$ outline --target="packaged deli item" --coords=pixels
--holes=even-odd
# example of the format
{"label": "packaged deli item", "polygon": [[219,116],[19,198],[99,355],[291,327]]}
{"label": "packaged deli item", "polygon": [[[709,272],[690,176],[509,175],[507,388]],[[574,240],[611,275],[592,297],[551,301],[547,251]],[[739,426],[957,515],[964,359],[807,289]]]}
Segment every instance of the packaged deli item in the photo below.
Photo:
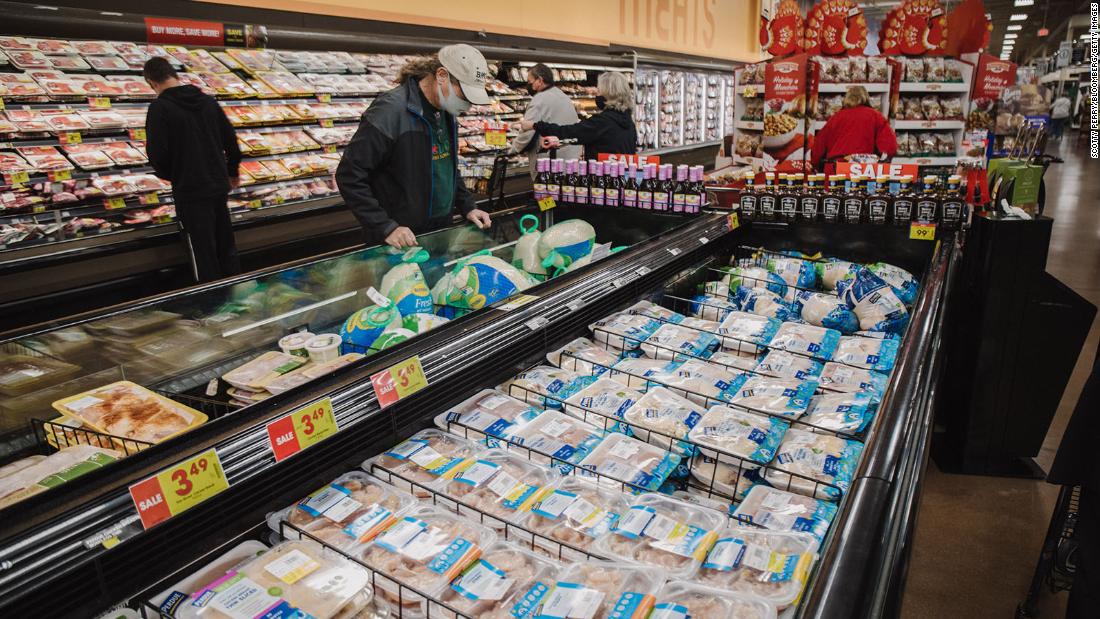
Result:
{"label": "packaged deli item", "polygon": [[683,439],[698,422],[704,411],[702,407],[664,387],[650,387],[640,399],[625,412],[624,418],[630,425],[631,433],[640,439],[662,448],[684,455],[690,455],[692,451],[691,446],[677,439]]}
{"label": "packaged deli item", "polygon": [[568,414],[600,428],[609,429],[617,428],[618,424],[612,420],[622,419],[624,413],[643,397],[642,393],[626,386],[615,377],[611,378],[601,378],[577,392],[566,400],[563,410]]}
{"label": "packaged deli item", "polygon": [[740,595],[729,591],[685,581],[674,581],[665,584],[657,594],[654,609],[650,615],[650,619],[749,619],[775,619],[777,610],[768,602],[749,595]]}
{"label": "packaged deli item", "polygon": [[580,374],[589,375],[598,375],[604,372],[618,361],[619,357],[587,338],[579,337],[566,344],[566,345],[547,354],[547,360],[554,366]]}
{"label": "packaged deli item", "polygon": [[560,409],[564,401],[581,386],[578,381],[583,376],[570,371],[546,365],[540,365],[520,373],[513,378],[501,384],[497,389],[515,398],[537,406],[543,406],[549,408]]}
{"label": "packaged deli item", "polygon": [[720,324],[720,331],[723,348],[740,352],[755,352],[755,345],[767,345],[775,335],[782,323],[776,319],[741,311],[730,312]]}
{"label": "packaged deli item", "polygon": [[817,272],[817,277],[825,290],[835,291],[838,281],[851,278],[861,265],[838,259],[830,259],[825,262],[815,262],[815,268]]}
{"label": "packaged deli item", "polygon": [[[413,492],[418,497],[430,496],[430,491],[412,484],[427,485],[441,476],[453,476],[460,465],[470,458],[475,458],[484,453],[484,449],[473,442],[436,429],[427,429],[419,432],[412,437],[381,454],[365,461],[362,468],[401,489]],[[386,475],[387,471],[394,475]]]}
{"label": "packaged deli item", "polygon": [[736,508],[733,517],[739,521],[773,531],[791,531],[810,533],[818,543],[822,542],[837,511],[837,505],[832,502],[812,498],[763,485],[755,485],[749,491],[745,499]]}
{"label": "packaged deli item", "polygon": [[892,338],[877,339],[858,336],[847,336],[841,338],[833,358],[835,362],[888,373],[894,366],[899,347],[899,341]]}
{"label": "packaged deli item", "polygon": [[818,378],[825,367],[823,362],[804,355],[797,354],[783,350],[770,350],[762,357],[754,368],[749,369],[755,373],[782,378],[791,378],[801,380],[810,380]]}
{"label": "packaged deli item", "polygon": [[[548,486],[558,477],[557,472],[530,461],[524,457],[503,449],[492,449],[462,464],[453,476],[442,478],[433,484],[434,490],[459,502],[456,506],[460,513],[495,529],[504,530],[507,523],[517,523],[524,519],[531,504],[541,489]],[[485,521],[481,516],[482,512],[494,518]],[[440,498],[440,502],[447,506],[447,502]]]}
{"label": "packaged deli item", "polygon": [[300,356],[279,352],[269,351],[223,375],[222,379],[234,387],[256,391],[264,389],[266,384],[285,374],[297,369],[305,364],[308,360]]}
{"label": "packaged deli item", "polygon": [[[618,489],[579,476],[565,476],[539,493],[523,526],[537,534],[533,541],[535,549],[557,559],[583,561],[587,559],[594,543],[609,535],[629,506],[629,497]],[[560,542],[569,546],[562,546],[553,542]]]}
{"label": "packaged deli item", "polygon": [[679,360],[692,357],[707,357],[719,346],[718,337],[711,333],[676,324],[664,323],[640,344],[640,349],[645,356],[656,359]]}
{"label": "packaged deli item", "polygon": [[360,559],[378,573],[374,580],[375,594],[399,606],[402,616],[424,616],[426,600],[408,589],[402,589],[401,584],[434,597],[469,566],[474,563],[485,549],[496,541],[496,536],[490,529],[451,512],[432,505],[422,505],[415,507],[373,540],[360,554]]}
{"label": "packaged deli item", "polygon": [[684,579],[692,578],[727,521],[726,514],[656,493],[650,493],[637,498],[620,520],[612,534],[597,545],[597,549],[617,559],[660,568],[671,578]]}
{"label": "packaged deli item", "polygon": [[662,448],[619,433],[610,433],[585,456],[575,474],[594,478],[598,483],[620,488],[630,492],[638,492],[644,490],[656,490],[672,473],[680,463],[681,457]]}
{"label": "packaged deli item", "polygon": [[[529,549],[510,542],[498,541],[485,548],[477,562],[473,563],[447,586],[439,596],[439,600],[450,608],[466,616],[493,619],[511,619],[522,614],[530,602],[530,597],[544,591],[554,582],[561,565],[534,553]],[[431,616],[454,617],[453,613],[446,608],[432,607]]]}
{"label": "packaged deli item", "polygon": [[842,334],[836,330],[812,325],[789,322],[784,322],[769,343],[769,347],[809,356],[824,361],[831,360]]}
{"label": "packaged deli item", "polygon": [[743,374],[737,377],[729,390],[730,396],[728,400],[730,406],[796,419],[803,414],[808,406],[809,400],[819,386],[817,381]]}
{"label": "packaged deli item", "polygon": [[194,428],[208,420],[206,415],[129,381],[119,381],[53,402],[53,407],[65,416],[79,421],[96,430],[115,436],[153,443],[162,441]]}
{"label": "packaged deli item", "polygon": [[542,411],[520,400],[491,389],[485,389],[449,409],[444,413],[436,417],[436,425],[443,429],[472,440],[478,440],[490,446],[497,446],[501,443],[493,438],[507,438],[517,428],[538,416]]}
{"label": "packaged deli item", "polygon": [[556,581],[534,601],[535,611],[528,616],[544,619],[564,619],[572,617],[591,619],[611,619],[623,617],[647,617],[655,604],[654,594],[666,580],[662,571],[652,567],[643,567],[633,563],[600,561],[592,561],[570,564],[559,574]]}
{"label": "packaged deli item", "polygon": [[0,507],[6,506],[65,483],[88,472],[107,465],[123,457],[121,452],[96,446],[78,444],[63,449],[46,457],[34,456],[9,464],[0,473]]}
{"label": "packaged deli item", "polygon": [[80,372],[81,367],[48,357],[35,357],[17,354],[0,356],[0,396],[15,397],[66,381]]}
{"label": "packaged deli item", "polygon": [[204,605],[194,605],[192,601],[198,602],[194,594],[203,591],[214,592],[208,586],[268,551],[268,547],[259,541],[249,540],[238,544],[198,570],[151,598],[149,602],[158,609],[161,617],[171,617],[180,618],[197,616]]}
{"label": "packaged deli item", "polygon": [[773,467],[767,471],[765,477],[774,486],[809,496],[835,501],[848,489],[863,449],[863,443],[826,434],[812,432],[802,428],[792,428],[785,435],[778,449]]}
{"label": "packaged deli item", "polygon": [[643,315],[626,312],[620,312],[597,321],[589,326],[593,341],[612,350],[634,350],[647,338],[663,325],[660,321]]}
{"label": "packaged deli item", "polygon": [[333,546],[344,549],[368,542],[392,524],[416,503],[416,497],[383,483],[361,471],[352,471],[341,476],[302,499],[296,504],[268,515],[267,522],[274,531],[289,539],[296,538],[297,532],[280,524],[286,522]]}
{"label": "packaged deli item", "polygon": [[727,591],[754,595],[765,600],[780,610],[793,604],[798,598],[816,559],[817,541],[810,534],[795,532],[780,532],[732,523],[719,533],[718,539],[697,575],[697,583]]}
{"label": "packaged deli item", "polygon": [[653,381],[668,388],[678,395],[682,395],[692,402],[704,407],[724,400],[727,395],[726,391],[730,386],[737,374],[725,366],[695,359],[690,359],[682,362],[671,362],[666,367],[652,375]]}
{"label": "packaged deli item", "polygon": [[872,420],[875,410],[875,397],[870,393],[861,391],[852,393],[826,393],[812,397],[806,414],[801,420],[815,431],[835,432],[852,435],[863,431]]}
{"label": "packaged deli item", "polygon": [[878,399],[884,394],[889,378],[887,374],[834,362],[826,363],[819,380],[821,387],[828,390],[846,392],[867,391]]}
{"label": "packaged deli item", "polygon": [[559,411],[549,410],[542,413],[536,418],[520,427],[513,433],[512,441],[531,451],[532,461],[555,466],[564,474],[571,473],[574,464],[582,463],[593,451],[603,438],[605,433],[602,429],[569,416]]}

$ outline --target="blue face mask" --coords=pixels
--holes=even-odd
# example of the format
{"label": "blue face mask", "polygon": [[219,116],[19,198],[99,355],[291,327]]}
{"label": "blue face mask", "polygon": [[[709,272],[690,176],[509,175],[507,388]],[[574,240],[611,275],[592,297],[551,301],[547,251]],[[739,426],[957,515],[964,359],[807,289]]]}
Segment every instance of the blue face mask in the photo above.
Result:
{"label": "blue face mask", "polygon": [[449,94],[445,97],[442,92],[441,81],[437,75],[436,90],[437,98],[440,104],[441,109],[456,117],[464,113],[469,110],[472,104],[458,96],[456,91],[460,87],[452,81],[450,84]]}

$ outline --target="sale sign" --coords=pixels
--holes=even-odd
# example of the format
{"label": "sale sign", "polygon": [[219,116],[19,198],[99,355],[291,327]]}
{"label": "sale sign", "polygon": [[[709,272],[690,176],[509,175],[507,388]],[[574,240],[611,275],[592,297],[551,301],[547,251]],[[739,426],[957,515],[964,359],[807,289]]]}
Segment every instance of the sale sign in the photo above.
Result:
{"label": "sale sign", "polygon": [[146,38],[149,43],[191,46],[223,46],[225,42],[223,24],[215,22],[150,17],[146,17],[144,21],[146,26]]}
{"label": "sale sign", "polygon": [[634,154],[620,154],[598,153],[598,161],[605,162],[621,162],[635,165],[639,167],[649,164],[660,165],[660,155]]}
{"label": "sale sign", "polygon": [[414,356],[370,377],[380,406],[384,408],[428,386],[419,357]]}
{"label": "sale sign", "polygon": [[149,478],[130,486],[129,491],[144,528],[148,529],[193,507],[227,489],[229,485],[216,450],[212,448],[179,463]]}
{"label": "sale sign", "polygon": [[882,176],[905,177],[920,178],[919,171],[919,165],[914,164],[884,163],[866,163],[839,161],[836,164],[836,173],[851,176],[868,176],[876,178]]}
{"label": "sale sign", "polygon": [[277,461],[281,461],[330,437],[339,431],[338,424],[334,416],[331,399],[325,398],[318,402],[311,404],[266,425],[270,445]]}

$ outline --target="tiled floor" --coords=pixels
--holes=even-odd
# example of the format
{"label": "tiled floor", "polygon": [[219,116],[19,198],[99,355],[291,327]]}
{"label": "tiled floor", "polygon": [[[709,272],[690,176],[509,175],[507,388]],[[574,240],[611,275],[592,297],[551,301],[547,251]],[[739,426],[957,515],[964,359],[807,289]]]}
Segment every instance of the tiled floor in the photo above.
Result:
{"label": "tiled floor", "polygon": [[[1043,481],[944,474],[931,462],[918,520],[915,546],[901,615],[907,619],[1011,617],[1027,591],[1059,489]],[[1051,149],[1067,161],[1047,171],[1048,203],[1046,214],[1054,218],[1047,271],[1100,307],[1100,162],[1087,158],[1087,139],[1073,134]],[[1051,463],[1100,341],[1100,320],[1095,321],[1037,461],[1046,471]],[[1066,594],[1045,595],[1039,605],[1039,618],[1064,617]]]}

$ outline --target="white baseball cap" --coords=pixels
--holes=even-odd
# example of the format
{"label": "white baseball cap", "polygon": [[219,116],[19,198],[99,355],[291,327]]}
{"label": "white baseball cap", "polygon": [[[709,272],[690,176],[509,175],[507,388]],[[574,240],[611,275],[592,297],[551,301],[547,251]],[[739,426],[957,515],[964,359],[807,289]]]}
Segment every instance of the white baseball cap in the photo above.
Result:
{"label": "white baseball cap", "polygon": [[472,104],[486,105],[492,102],[485,88],[485,84],[489,77],[488,65],[482,53],[474,47],[467,44],[456,44],[443,47],[438,53],[438,57],[442,65],[460,84],[464,95]]}

